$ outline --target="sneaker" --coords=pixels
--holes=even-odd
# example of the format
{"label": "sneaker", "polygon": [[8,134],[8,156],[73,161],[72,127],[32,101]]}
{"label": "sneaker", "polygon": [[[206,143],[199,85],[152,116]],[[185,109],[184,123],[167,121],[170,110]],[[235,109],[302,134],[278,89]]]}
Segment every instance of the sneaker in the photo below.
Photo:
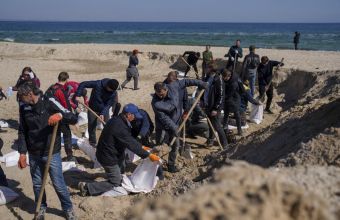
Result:
{"label": "sneaker", "polygon": [[46,207],[41,207],[39,211],[36,216],[35,220],[43,220],[46,218],[44,218],[46,211]]}
{"label": "sneaker", "polygon": [[179,170],[175,165],[168,165],[168,172],[172,173],[176,173],[180,171]]}
{"label": "sneaker", "polygon": [[269,109],[265,109],[265,111],[269,114],[275,114]]}
{"label": "sneaker", "polygon": [[80,195],[83,197],[85,197],[89,195],[88,189],[86,184],[85,182],[81,182],[78,184],[78,188],[80,191]]}
{"label": "sneaker", "polygon": [[76,217],[74,212],[73,209],[71,209],[67,211],[66,210],[65,215],[67,220],[77,220],[77,217]]}
{"label": "sneaker", "polygon": [[66,161],[71,162],[76,162],[74,163],[78,164],[78,162],[76,158],[72,155],[70,155],[66,157]]}

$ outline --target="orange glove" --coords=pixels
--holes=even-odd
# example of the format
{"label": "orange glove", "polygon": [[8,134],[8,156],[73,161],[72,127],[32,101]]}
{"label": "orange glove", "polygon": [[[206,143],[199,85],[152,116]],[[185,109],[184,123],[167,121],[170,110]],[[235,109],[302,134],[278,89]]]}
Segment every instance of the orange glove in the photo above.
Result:
{"label": "orange glove", "polygon": [[182,119],[185,120],[188,116],[188,112],[184,112],[182,116]]}
{"label": "orange glove", "polygon": [[62,118],[62,115],[60,113],[56,113],[52,115],[51,115],[48,120],[48,125],[53,126],[57,124]]}
{"label": "orange glove", "polygon": [[160,157],[158,157],[158,156],[154,154],[150,154],[149,157],[149,159],[153,162],[155,162],[160,161]]}
{"label": "orange glove", "polygon": [[18,167],[21,169],[23,169],[27,167],[27,164],[26,159],[27,161],[26,156],[26,154],[20,154],[18,162]]}
{"label": "orange glove", "polygon": [[151,148],[146,146],[142,146],[142,147],[145,151],[149,151],[153,149]]}

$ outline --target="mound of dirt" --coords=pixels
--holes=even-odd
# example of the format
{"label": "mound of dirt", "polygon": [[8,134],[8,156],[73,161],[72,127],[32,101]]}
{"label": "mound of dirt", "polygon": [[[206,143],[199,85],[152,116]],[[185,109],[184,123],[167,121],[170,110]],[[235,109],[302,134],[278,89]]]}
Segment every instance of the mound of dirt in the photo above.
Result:
{"label": "mound of dirt", "polygon": [[328,203],[318,196],[305,190],[291,181],[285,180],[285,176],[242,162],[236,162],[232,166],[222,168],[215,174],[211,183],[179,197],[174,199],[167,197],[156,200],[140,202],[128,211],[127,219],[146,219],[150,220],[155,219],[260,219],[264,220],[278,219],[282,220],[299,219],[316,219],[320,220],[325,219],[336,219],[330,209]]}
{"label": "mound of dirt", "polygon": [[[303,77],[309,82],[301,83],[291,83],[296,86],[294,93],[289,91],[294,89],[288,86],[285,91],[281,89],[283,100],[279,101],[280,97],[276,97],[279,105],[282,105],[282,111],[277,119],[273,124],[246,137],[237,145],[232,154],[226,155],[233,159],[238,159],[245,160],[252,163],[266,167],[278,165],[290,166],[300,164],[302,165],[307,164],[332,165],[339,166],[340,154],[339,132],[340,122],[339,112],[340,106],[340,83],[333,82],[340,82],[340,77],[338,72],[328,72],[312,73],[307,77],[306,73],[302,72],[291,72],[286,79],[290,82],[301,81]],[[281,88],[281,84],[287,84],[286,81],[282,81],[277,88]]]}

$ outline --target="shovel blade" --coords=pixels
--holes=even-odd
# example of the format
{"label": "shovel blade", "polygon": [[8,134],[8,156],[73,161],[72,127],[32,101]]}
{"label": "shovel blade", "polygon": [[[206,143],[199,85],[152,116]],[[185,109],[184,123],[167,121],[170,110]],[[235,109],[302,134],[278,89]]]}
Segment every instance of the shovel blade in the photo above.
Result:
{"label": "shovel blade", "polygon": [[191,147],[186,145],[185,145],[182,150],[181,156],[187,159],[191,159],[190,160],[194,158],[193,154],[191,150]]}

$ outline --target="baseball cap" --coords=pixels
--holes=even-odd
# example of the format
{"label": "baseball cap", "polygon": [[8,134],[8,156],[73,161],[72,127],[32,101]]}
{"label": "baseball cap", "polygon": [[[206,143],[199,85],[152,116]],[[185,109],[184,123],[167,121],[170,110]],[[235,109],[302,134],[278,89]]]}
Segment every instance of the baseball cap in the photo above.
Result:
{"label": "baseball cap", "polygon": [[126,105],[125,105],[123,109],[123,112],[128,113],[134,114],[137,119],[142,119],[143,117],[140,113],[137,106],[131,103],[130,103]]}

